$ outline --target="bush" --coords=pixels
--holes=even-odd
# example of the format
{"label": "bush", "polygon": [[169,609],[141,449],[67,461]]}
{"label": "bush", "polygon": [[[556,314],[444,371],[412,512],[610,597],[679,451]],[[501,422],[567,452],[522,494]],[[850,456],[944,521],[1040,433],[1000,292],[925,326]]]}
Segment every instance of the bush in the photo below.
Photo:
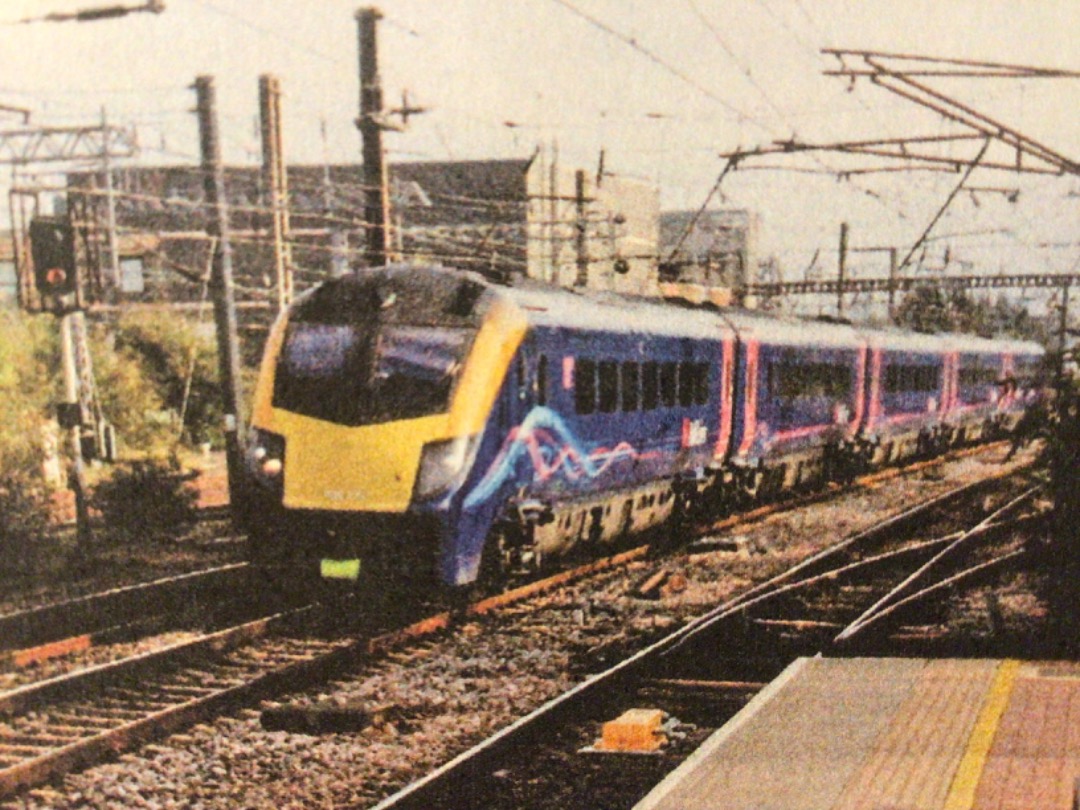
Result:
{"label": "bush", "polygon": [[0,473],[0,570],[7,572],[24,569],[34,557],[34,551],[48,527],[50,513],[48,496],[40,479],[22,469]]}
{"label": "bush", "polygon": [[117,467],[110,478],[101,482],[95,487],[91,500],[92,506],[100,511],[108,534],[118,539],[131,540],[151,540],[171,537],[195,521],[197,492],[188,477],[184,476],[177,458],[173,457],[168,460],[152,459],[131,462]]}
{"label": "bush", "polygon": [[56,331],[52,317],[29,318],[16,311],[0,310],[0,470],[6,475],[15,472],[32,476],[40,456],[42,431],[58,389],[56,350]]}
{"label": "bush", "polygon": [[92,349],[95,377],[103,414],[116,429],[121,448],[134,450],[142,454],[163,455],[176,445],[176,431],[170,419],[158,417],[165,411],[164,400],[155,383],[145,372],[139,355],[127,348],[107,345],[96,341]]}
{"label": "bush", "polygon": [[[176,416],[183,415],[182,432],[172,423],[168,428],[174,440],[179,432],[190,445],[197,445],[206,442],[221,444],[221,408],[217,377],[217,356],[213,339],[200,334],[194,325],[179,315],[139,313],[123,317],[115,326],[115,354],[122,360],[115,371],[119,376],[124,362],[134,361],[138,374],[154,392],[156,403],[146,403],[148,409],[171,412]],[[115,407],[123,408],[121,397],[113,397]]]}

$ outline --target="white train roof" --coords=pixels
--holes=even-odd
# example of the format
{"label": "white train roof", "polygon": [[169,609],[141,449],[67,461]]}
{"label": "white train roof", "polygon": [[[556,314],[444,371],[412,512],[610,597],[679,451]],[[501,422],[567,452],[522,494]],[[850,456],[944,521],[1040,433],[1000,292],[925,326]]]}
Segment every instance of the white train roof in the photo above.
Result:
{"label": "white train roof", "polygon": [[958,334],[951,334],[946,337],[951,341],[951,347],[956,351],[967,353],[990,353],[997,352],[1013,354],[1042,356],[1046,351],[1041,345],[1033,341],[1025,341],[1012,338],[990,339]]}
{"label": "white train roof", "polygon": [[866,342],[853,327],[847,324],[779,317],[755,313],[744,310],[725,310],[723,314],[742,339],[754,339],[767,344],[837,348],[861,348]]}
{"label": "white train roof", "polygon": [[978,336],[958,333],[929,334],[885,328],[865,328],[862,332],[872,347],[888,350],[921,353],[956,352],[974,354],[996,354],[1003,353],[1041,356],[1045,351],[1038,343],[1010,338],[998,339],[989,339]]}
{"label": "white train roof", "polygon": [[491,289],[521,309],[531,324],[552,328],[572,328],[630,335],[649,334],[697,339],[720,340],[735,334],[742,340],[752,339],[769,344],[857,349],[867,345],[889,350],[917,353],[939,353],[949,351],[968,353],[1001,353],[1042,355],[1045,350],[1036,342],[1011,339],[988,339],[964,334],[928,334],[888,328],[857,327],[842,323],[786,317],[737,309],[719,309],[682,305],[659,299],[646,299],[592,291],[583,292],[526,283],[520,286],[503,287],[492,285]]}
{"label": "white train roof", "polygon": [[581,294],[569,290],[532,287],[513,287],[498,290],[522,310],[531,323],[552,328],[566,327],[626,334],[649,334],[698,339],[721,340],[732,335],[734,331],[717,312],[706,309],[686,307],[649,300],[593,293]]}
{"label": "white train roof", "polygon": [[949,350],[949,342],[941,335],[904,331],[899,329],[879,328],[861,330],[867,341],[872,348],[890,351],[899,351],[917,354],[939,354]]}

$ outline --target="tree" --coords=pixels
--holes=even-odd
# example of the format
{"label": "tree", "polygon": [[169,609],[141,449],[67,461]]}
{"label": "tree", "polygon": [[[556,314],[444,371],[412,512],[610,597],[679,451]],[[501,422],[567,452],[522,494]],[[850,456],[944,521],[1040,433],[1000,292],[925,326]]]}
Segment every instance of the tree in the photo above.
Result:
{"label": "tree", "polygon": [[895,320],[897,325],[921,332],[932,333],[950,331],[952,326],[949,310],[949,303],[945,293],[940,286],[925,285],[916,287],[906,295],[897,309]]}
{"label": "tree", "polygon": [[897,325],[917,331],[930,333],[945,332],[957,332],[988,337],[1012,337],[1035,340],[1046,345],[1052,330],[1046,320],[1036,318],[1021,304],[1013,302],[1003,295],[992,304],[987,301],[975,298],[961,288],[946,289],[941,285],[928,284],[915,288],[906,295],[897,309],[895,321]]}

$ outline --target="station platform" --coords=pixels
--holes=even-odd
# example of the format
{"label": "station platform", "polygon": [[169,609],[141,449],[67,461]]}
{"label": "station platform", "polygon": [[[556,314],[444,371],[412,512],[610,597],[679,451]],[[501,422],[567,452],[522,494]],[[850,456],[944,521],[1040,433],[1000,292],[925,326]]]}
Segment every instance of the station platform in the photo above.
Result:
{"label": "station platform", "polygon": [[635,810],[985,810],[1076,810],[1076,783],[1080,773],[1080,664],[1071,662],[1026,662],[993,660],[853,659],[811,658],[796,661],[635,806]]}

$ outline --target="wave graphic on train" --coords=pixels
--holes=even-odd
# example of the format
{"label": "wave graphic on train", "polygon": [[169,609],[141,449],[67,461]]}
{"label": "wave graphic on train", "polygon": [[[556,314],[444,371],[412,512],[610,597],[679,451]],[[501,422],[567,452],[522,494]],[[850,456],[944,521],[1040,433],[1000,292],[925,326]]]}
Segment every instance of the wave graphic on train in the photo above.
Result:
{"label": "wave graphic on train", "polygon": [[629,442],[621,441],[611,448],[600,446],[588,451],[556,412],[545,406],[536,406],[527,415],[523,421],[509,432],[498,454],[483,477],[466,498],[464,506],[468,508],[484,502],[495,494],[506,482],[514,477],[520,459],[527,457],[532,465],[534,482],[544,482],[559,474],[572,481],[587,477],[591,479],[599,477],[621,458],[636,460],[654,457],[656,453],[639,453]]}

